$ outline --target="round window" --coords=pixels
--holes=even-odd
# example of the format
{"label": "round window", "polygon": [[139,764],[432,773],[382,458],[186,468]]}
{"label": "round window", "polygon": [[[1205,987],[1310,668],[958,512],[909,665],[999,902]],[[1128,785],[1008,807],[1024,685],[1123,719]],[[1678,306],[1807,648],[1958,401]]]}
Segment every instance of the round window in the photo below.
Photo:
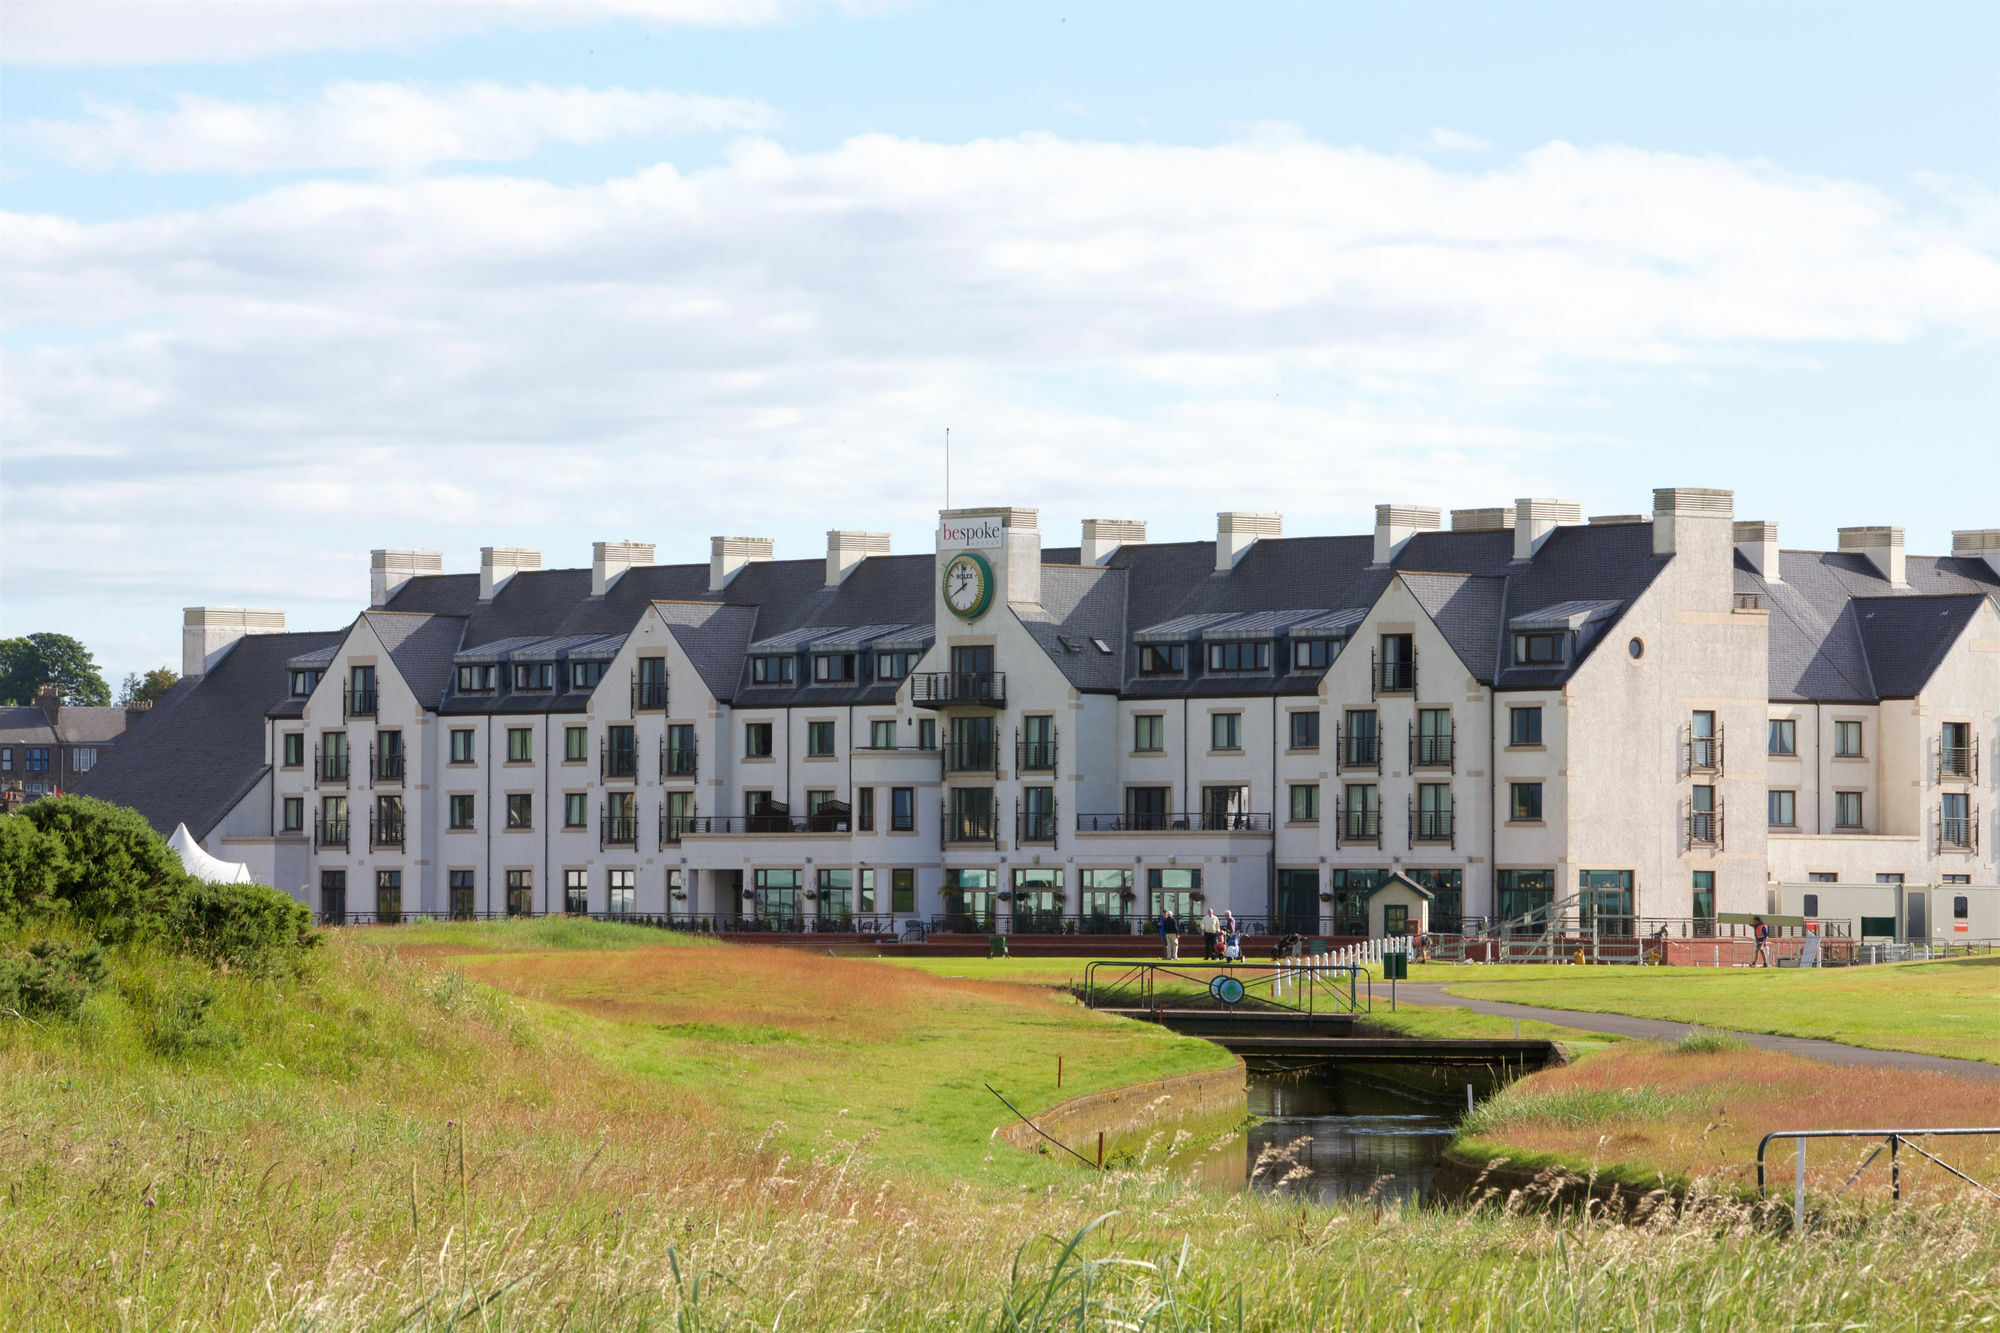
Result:
{"label": "round window", "polygon": [[1634,637],[1628,641],[1628,654],[1634,660],[1642,659],[1645,649],[1643,641],[1639,637]]}

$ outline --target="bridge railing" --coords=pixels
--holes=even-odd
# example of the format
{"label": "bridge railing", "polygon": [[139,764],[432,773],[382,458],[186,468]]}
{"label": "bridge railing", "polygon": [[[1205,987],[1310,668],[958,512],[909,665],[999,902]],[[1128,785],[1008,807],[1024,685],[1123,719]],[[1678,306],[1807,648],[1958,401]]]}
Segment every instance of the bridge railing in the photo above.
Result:
{"label": "bridge railing", "polygon": [[1095,960],[1086,964],[1082,998],[1087,1007],[1155,1012],[1165,1009],[1299,1014],[1304,1016],[1361,1014],[1372,1011],[1372,976],[1366,967],[1311,956],[1262,962],[1181,960],[1167,961]]}
{"label": "bridge railing", "polygon": [[1968,1175],[1923,1148],[1913,1140],[1943,1136],[2000,1136],[2000,1127],[1958,1128],[1776,1131],[1762,1136],[1756,1152],[1757,1187],[1760,1199],[1766,1196],[1766,1151],[1773,1139],[1796,1139],[1795,1152],[1793,1222],[1796,1232],[1805,1227],[1806,1139],[1857,1138],[1882,1140],[1851,1174],[1833,1198],[1839,1199],[1881,1154],[1884,1148],[1888,1149],[1892,1199],[1900,1201],[1902,1194],[1900,1149],[1906,1147],[1958,1179],[1999,1200],[2000,1192]]}

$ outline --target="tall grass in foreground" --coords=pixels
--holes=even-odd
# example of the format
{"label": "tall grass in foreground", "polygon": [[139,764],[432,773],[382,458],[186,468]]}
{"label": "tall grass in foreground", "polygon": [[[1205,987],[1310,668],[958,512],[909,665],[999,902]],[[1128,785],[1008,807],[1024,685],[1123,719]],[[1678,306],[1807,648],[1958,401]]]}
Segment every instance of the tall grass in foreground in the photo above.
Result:
{"label": "tall grass in foreground", "polygon": [[[197,971],[177,960],[118,955],[119,986],[96,997],[78,1026],[8,1027],[0,1038],[0,1326],[121,1328],[1271,1330],[1370,1328],[1483,1329],[1989,1328],[2000,1322],[2000,1231],[1993,1211],[1957,1205],[1846,1214],[1805,1237],[1786,1238],[1741,1204],[1699,1197],[1624,1226],[1592,1212],[1544,1217],[1515,1194],[1455,1212],[1312,1206],[1270,1197],[1203,1192],[1158,1175],[1015,1170],[1014,1148],[992,1145],[989,1172],[943,1188],[895,1179],[836,1118],[806,1155],[739,1138],[696,1088],[617,1074],[578,1056],[506,998],[443,967],[417,966],[336,941],[320,979],[293,984]],[[150,1036],[162,998],[194,985],[215,990],[203,1018],[227,1037],[165,1048]]]}

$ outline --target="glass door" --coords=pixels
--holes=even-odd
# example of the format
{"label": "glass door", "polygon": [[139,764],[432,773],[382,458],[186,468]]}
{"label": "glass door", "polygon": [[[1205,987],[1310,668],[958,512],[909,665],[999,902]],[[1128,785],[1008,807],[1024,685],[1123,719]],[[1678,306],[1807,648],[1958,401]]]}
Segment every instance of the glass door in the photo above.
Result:
{"label": "glass door", "polygon": [[377,898],[376,911],[378,923],[386,924],[400,924],[402,916],[402,876],[400,870],[379,870],[377,876]]}
{"label": "glass door", "polygon": [[1064,871],[1057,869],[1016,869],[1013,874],[1013,894],[1012,928],[1015,933],[1058,934],[1064,932]]}
{"label": "glass door", "polygon": [[1201,870],[1166,868],[1148,870],[1149,910],[1152,925],[1157,928],[1158,917],[1169,912],[1175,919],[1177,928],[1184,933],[1192,930],[1201,917],[1201,907],[1195,896],[1201,891]]}
{"label": "glass door", "polygon": [[798,931],[802,929],[800,905],[802,872],[795,870],[756,870],[754,874],[753,903],[761,928],[776,931]]}
{"label": "glass door", "polygon": [[517,869],[506,871],[506,912],[509,917],[533,915],[532,871]]}
{"label": "glass door", "polygon": [[846,869],[820,869],[817,874],[818,904],[818,917],[821,928],[844,931],[852,929],[853,905],[853,871]]}
{"label": "glass door", "polygon": [[321,878],[321,914],[329,924],[344,924],[345,910],[346,872],[342,870],[323,870]]}
{"label": "glass door", "polygon": [[960,869],[946,871],[944,893],[945,932],[993,933],[995,927],[996,887],[997,871],[982,869]]}
{"label": "glass door", "polygon": [[1282,869],[1277,872],[1277,900],[1274,906],[1275,919],[1271,924],[1271,931],[1279,934],[1294,933],[1309,935],[1319,930],[1319,872],[1315,869]]}
{"label": "glass door", "polygon": [[1080,902],[1080,931],[1087,934],[1126,934],[1130,932],[1128,914],[1133,888],[1133,872],[1129,869],[1088,869],[1081,871]]}
{"label": "glass door", "polygon": [[1628,870],[1610,871],[1587,871],[1580,872],[1580,888],[1582,892],[1580,923],[1584,930],[1594,929],[1601,936],[1628,936],[1634,934],[1633,888],[1634,872]]}

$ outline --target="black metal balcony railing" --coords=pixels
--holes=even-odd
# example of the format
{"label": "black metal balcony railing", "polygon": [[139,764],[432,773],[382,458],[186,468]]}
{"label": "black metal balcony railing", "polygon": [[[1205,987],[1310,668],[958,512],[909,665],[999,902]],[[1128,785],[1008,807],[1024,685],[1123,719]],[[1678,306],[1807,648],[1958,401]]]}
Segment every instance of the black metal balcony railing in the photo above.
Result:
{"label": "black metal balcony railing", "polygon": [[374,717],[377,712],[377,692],[373,689],[350,689],[344,692],[344,716],[349,718],[360,717]]}
{"label": "black metal balcony railing", "polygon": [[1082,832],[1269,832],[1272,828],[1272,815],[1266,812],[1172,812],[1143,811],[1115,813],[1086,813],[1077,815],[1077,831]]}
{"label": "black metal balcony railing", "polygon": [[823,815],[800,818],[784,814],[758,814],[739,816],[691,815],[678,817],[678,831],[681,836],[787,834],[846,834],[852,830],[848,815]]}
{"label": "black metal balcony railing", "polygon": [[1360,732],[1337,728],[1337,771],[1360,769],[1381,771],[1381,749],[1378,735],[1374,731]]}
{"label": "black metal balcony railing", "polygon": [[1410,744],[1410,765],[1413,769],[1422,768],[1453,768],[1455,761],[1452,733],[1432,734],[1416,734],[1413,723]]}
{"label": "black metal balcony railing", "polygon": [[1686,848],[1720,849],[1723,844],[1723,805],[1719,802],[1714,810],[1689,810],[1686,819]]}
{"label": "black metal balcony railing", "polygon": [[1415,688],[1415,662],[1413,657],[1409,660],[1382,660],[1377,653],[1371,653],[1372,682],[1374,694],[1403,693],[1413,693]]}
{"label": "black metal balcony railing", "polygon": [[1057,836],[1057,815],[1054,809],[1036,811],[1022,811],[1017,816],[1017,843],[1055,843]]}
{"label": "black metal balcony railing", "polygon": [[631,686],[631,703],[634,711],[664,711],[667,706],[667,683],[664,679],[656,680],[643,680],[634,675]]}
{"label": "black metal balcony railing", "polygon": [[1056,743],[1054,739],[1042,740],[1025,740],[1017,742],[1017,769],[1022,772],[1053,772],[1056,768]]}
{"label": "black metal balcony railing", "polygon": [[1978,816],[1976,810],[1968,816],[1941,816],[1938,823],[1938,851],[1978,852]]}
{"label": "black metal balcony railing", "polygon": [[1447,843],[1455,847],[1454,811],[1450,808],[1438,809],[1418,809],[1412,801],[1410,812],[1410,843]]}
{"label": "black metal balcony railing", "polygon": [[346,818],[329,818],[322,816],[315,820],[315,846],[320,848],[335,847],[346,849],[348,845],[348,822]]}
{"label": "black metal balcony railing", "polygon": [[636,777],[636,744],[613,746],[608,742],[601,743],[600,766],[601,776],[607,779],[631,779]]}
{"label": "black metal balcony railing", "polygon": [[1723,728],[1718,727],[1714,736],[1689,736],[1686,745],[1686,768],[1689,773],[1721,773],[1723,766]]}
{"label": "black metal balcony railing", "polygon": [[998,821],[990,814],[962,814],[948,815],[945,822],[945,841],[957,843],[997,843]]}
{"label": "black metal balcony railing", "polygon": [[1352,810],[1345,809],[1338,812],[1336,822],[1336,846],[1362,844],[1381,847],[1381,824],[1379,809]]}
{"label": "black metal balcony railing", "polygon": [[1005,705],[1005,674],[1000,672],[940,672],[914,674],[910,677],[912,703],[924,707],[973,706],[999,708]]}
{"label": "black metal balcony railing", "polygon": [[999,748],[996,743],[989,741],[973,742],[951,742],[944,749],[944,759],[946,771],[968,773],[994,773],[998,771]]}
{"label": "black metal balcony railing", "polygon": [[1939,781],[1955,781],[1976,783],[1978,779],[1977,764],[1978,752],[1976,743],[1958,746],[1940,745],[1938,767]]}
{"label": "black metal balcony railing", "polygon": [[668,746],[663,743],[661,754],[661,777],[694,777],[697,773],[697,747],[691,744],[684,746]]}
{"label": "black metal balcony railing", "polygon": [[370,812],[370,845],[374,848],[400,848],[405,844],[405,823],[401,816],[385,818],[378,812]]}
{"label": "black metal balcony railing", "polygon": [[636,846],[638,819],[629,815],[606,815],[601,817],[601,832],[600,843],[601,849],[616,846]]}
{"label": "black metal balcony railing", "polygon": [[658,818],[658,847],[663,851],[669,847],[678,845],[696,817],[690,814],[674,815],[663,808]]}
{"label": "black metal balcony railing", "polygon": [[370,766],[374,782],[384,784],[401,784],[404,780],[404,753],[400,750],[389,752],[378,752],[371,747]]}
{"label": "black metal balcony railing", "polygon": [[319,784],[333,784],[346,785],[349,780],[348,754],[344,751],[334,752],[323,752],[315,747],[315,770]]}

